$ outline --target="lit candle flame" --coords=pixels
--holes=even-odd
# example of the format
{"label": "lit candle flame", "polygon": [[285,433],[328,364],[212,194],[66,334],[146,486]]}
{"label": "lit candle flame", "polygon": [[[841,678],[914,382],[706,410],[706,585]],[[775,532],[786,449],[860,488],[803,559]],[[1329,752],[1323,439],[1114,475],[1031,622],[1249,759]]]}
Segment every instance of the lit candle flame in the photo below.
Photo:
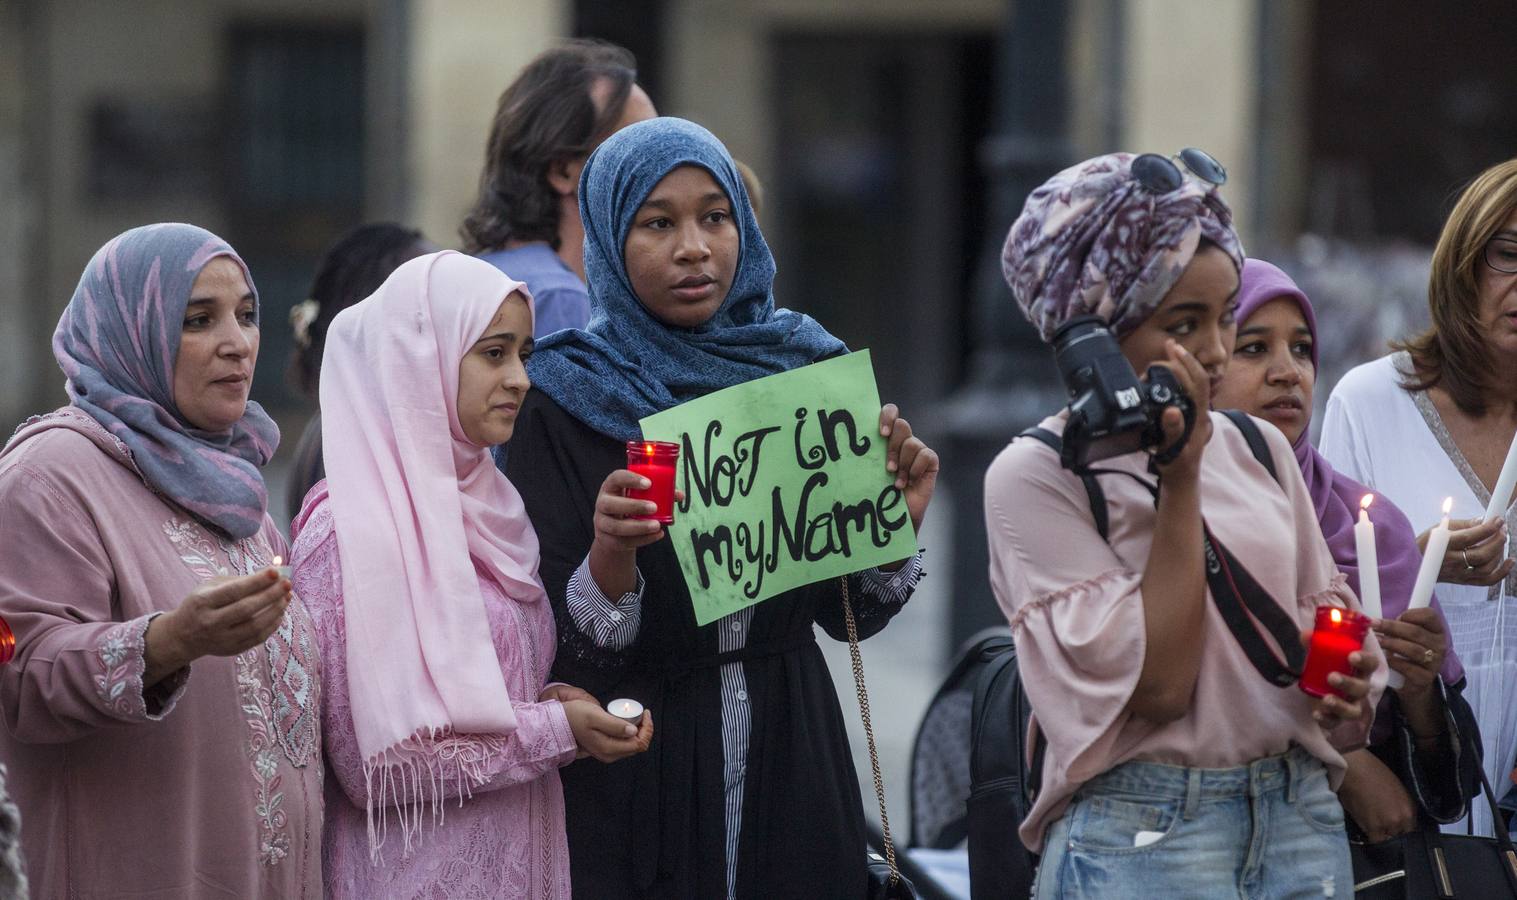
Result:
{"label": "lit candle flame", "polygon": [[1452,505],[1452,497],[1447,497],[1442,506],[1442,511],[1445,517],[1450,516]]}
{"label": "lit candle flame", "polygon": [[272,566],[277,568],[281,566],[283,563],[282,557],[276,554],[273,558]]}
{"label": "lit candle flame", "polygon": [[1330,618],[1334,624],[1340,624],[1342,621],[1342,613],[1338,608],[1333,608],[1329,614]]}
{"label": "lit candle flame", "polygon": [[1361,510],[1367,510],[1371,505],[1374,499],[1373,493],[1365,494],[1361,501]]}

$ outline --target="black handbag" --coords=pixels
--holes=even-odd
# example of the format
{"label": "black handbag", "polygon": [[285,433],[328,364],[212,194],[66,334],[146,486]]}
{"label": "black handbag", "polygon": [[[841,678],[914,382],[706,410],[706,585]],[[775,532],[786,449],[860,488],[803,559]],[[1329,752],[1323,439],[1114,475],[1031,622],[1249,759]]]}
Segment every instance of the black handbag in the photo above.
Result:
{"label": "black handbag", "polygon": [[1379,843],[1350,842],[1354,874],[1356,900],[1419,900],[1426,897],[1441,900],[1492,900],[1517,897],[1517,850],[1505,829],[1490,785],[1482,768],[1479,774],[1482,791],[1491,811],[1496,834],[1493,838],[1443,833],[1435,828],[1419,830]]}
{"label": "black handbag", "polygon": [[889,824],[882,777],[872,727],[869,704],[855,620],[850,600],[847,576],[841,579],[843,608],[857,696],[873,772],[873,781],[879,808],[884,856],[870,850],[867,855],[866,864],[868,879],[866,897],[870,900],[917,900],[918,895],[913,884],[899,871]]}

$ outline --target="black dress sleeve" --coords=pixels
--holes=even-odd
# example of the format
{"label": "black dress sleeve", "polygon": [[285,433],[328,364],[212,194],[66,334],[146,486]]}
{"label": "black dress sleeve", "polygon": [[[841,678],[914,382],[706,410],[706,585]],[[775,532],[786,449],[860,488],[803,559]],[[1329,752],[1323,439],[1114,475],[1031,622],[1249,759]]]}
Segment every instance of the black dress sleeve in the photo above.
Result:
{"label": "black dress sleeve", "polygon": [[832,639],[845,643],[848,639],[843,610],[843,581],[847,581],[849,602],[853,611],[859,640],[864,640],[879,633],[904,606],[906,600],[914,590],[914,585],[907,587],[904,597],[897,599],[887,598],[872,588],[858,572],[819,584],[815,620]]}
{"label": "black dress sleeve", "polygon": [[1381,746],[1371,748],[1401,779],[1418,806],[1420,816],[1435,823],[1446,824],[1457,821],[1466,814],[1470,800],[1480,793],[1479,774],[1483,749],[1472,709],[1462,695],[1464,680],[1446,687],[1440,678],[1436,683],[1445,711],[1445,733],[1437,756],[1433,758],[1417,753],[1414,734],[1406,719],[1398,698],[1390,691],[1390,711],[1392,719],[1392,734]]}
{"label": "black dress sleeve", "polygon": [[588,554],[594,535],[593,525],[594,503],[601,484],[609,471],[604,444],[614,443],[581,425],[543,394],[531,392],[522,406],[512,441],[497,450],[497,463],[521,493],[540,545],[540,574],[555,616],[559,643],[552,678],[597,694],[616,684],[627,664],[630,648],[620,651],[599,647],[592,638],[581,631],[569,611],[566,594],[569,580]]}

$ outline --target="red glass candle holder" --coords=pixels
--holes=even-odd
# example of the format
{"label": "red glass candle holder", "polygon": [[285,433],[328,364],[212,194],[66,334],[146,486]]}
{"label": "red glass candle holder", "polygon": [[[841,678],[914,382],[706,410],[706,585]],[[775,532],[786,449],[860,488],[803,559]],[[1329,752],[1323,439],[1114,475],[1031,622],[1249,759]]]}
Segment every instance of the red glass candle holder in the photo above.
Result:
{"label": "red glass candle holder", "polygon": [[653,501],[658,506],[655,513],[634,518],[657,521],[666,526],[674,523],[674,488],[679,449],[679,444],[657,441],[628,441],[626,445],[627,467],[630,471],[646,478],[651,482],[650,488],[643,490],[627,490],[627,497]]}
{"label": "red glass candle holder", "polygon": [[0,616],[0,665],[7,663],[13,658],[15,650],[15,637],[4,618]]}
{"label": "red glass candle holder", "polygon": [[1351,677],[1355,673],[1348,659],[1351,654],[1361,649],[1372,620],[1368,617],[1353,611],[1333,606],[1319,606],[1316,611],[1315,622],[1304,670],[1299,682],[1300,689],[1311,696],[1322,697],[1331,694],[1343,696],[1341,692],[1329,685],[1328,676],[1334,671]]}

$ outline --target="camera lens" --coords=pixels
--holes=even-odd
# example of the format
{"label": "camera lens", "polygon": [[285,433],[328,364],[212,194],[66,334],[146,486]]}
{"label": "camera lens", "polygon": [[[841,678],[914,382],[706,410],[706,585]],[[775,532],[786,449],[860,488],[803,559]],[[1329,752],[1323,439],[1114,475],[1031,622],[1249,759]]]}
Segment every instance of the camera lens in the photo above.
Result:
{"label": "camera lens", "polygon": [[1056,348],[1068,345],[1081,339],[1093,336],[1109,330],[1104,319],[1093,315],[1084,315],[1072,318],[1057,329],[1051,339],[1052,345]]}

